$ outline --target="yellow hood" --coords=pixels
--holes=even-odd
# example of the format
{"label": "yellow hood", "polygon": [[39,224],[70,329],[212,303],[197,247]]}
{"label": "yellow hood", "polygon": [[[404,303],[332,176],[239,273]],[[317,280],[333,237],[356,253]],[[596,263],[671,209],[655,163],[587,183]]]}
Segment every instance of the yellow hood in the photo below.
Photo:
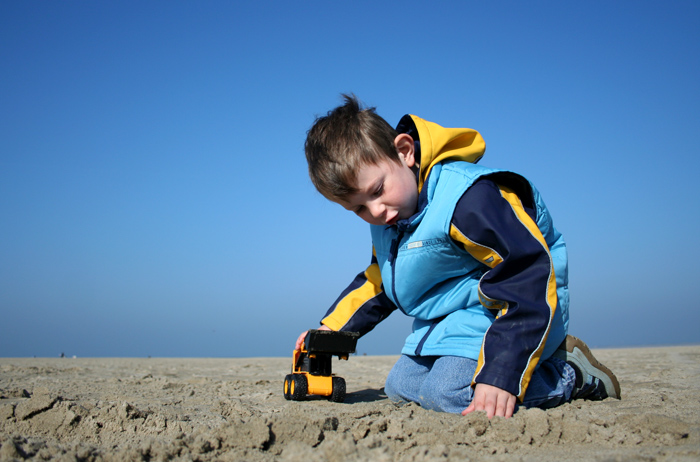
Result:
{"label": "yellow hood", "polygon": [[418,190],[422,190],[423,185],[433,165],[446,160],[461,160],[476,164],[485,152],[485,143],[482,137],[477,131],[466,128],[446,128],[413,115],[410,115],[417,129],[420,141],[421,152],[420,159],[420,170],[418,180]]}

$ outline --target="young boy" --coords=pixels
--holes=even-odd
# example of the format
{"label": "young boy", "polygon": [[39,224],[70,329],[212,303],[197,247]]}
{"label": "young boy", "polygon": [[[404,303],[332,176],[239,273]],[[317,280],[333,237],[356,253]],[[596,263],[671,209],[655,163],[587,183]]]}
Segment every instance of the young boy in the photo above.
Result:
{"label": "young boy", "polygon": [[[480,133],[470,129],[445,128],[411,115],[404,116],[395,130],[371,108],[363,110],[355,97],[344,95],[345,103],[317,120],[308,133],[305,149],[311,179],[319,192],[370,224],[373,248],[371,265],[360,273],[325,314],[321,329],[367,333],[397,308],[414,319],[413,332],[407,338],[400,358],[387,377],[385,392],[394,402],[412,401],[432,410],[464,414],[481,409],[489,416],[512,416],[517,402],[525,406],[552,407],[576,398],[601,399],[620,396],[619,383],[612,372],[596,360],[582,341],[567,335],[569,301],[566,246],[536,188],[516,173],[477,166],[486,148]],[[297,341],[298,349],[305,333]]]}

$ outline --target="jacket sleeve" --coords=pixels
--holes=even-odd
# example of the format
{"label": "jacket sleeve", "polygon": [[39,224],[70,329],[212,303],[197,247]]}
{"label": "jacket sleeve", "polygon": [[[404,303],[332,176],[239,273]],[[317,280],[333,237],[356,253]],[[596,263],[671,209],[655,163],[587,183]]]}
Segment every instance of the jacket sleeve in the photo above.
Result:
{"label": "jacket sleeve", "polygon": [[512,393],[522,401],[534,370],[540,359],[557,305],[556,283],[552,259],[547,244],[535,222],[536,212],[529,186],[520,181],[514,189],[487,179],[481,179],[465,192],[456,207],[451,226],[451,237],[462,245],[475,258],[488,267],[479,284],[479,297],[482,305],[495,315],[496,319],[486,332],[472,384],[483,383],[492,385]]}
{"label": "jacket sleeve", "polygon": [[347,331],[358,332],[363,335],[370,331],[380,322],[390,315],[397,307],[388,299],[383,290],[380,270],[373,250],[372,262],[364,272],[357,275],[350,285],[345,289],[330,308],[321,322],[332,330],[337,331]]}

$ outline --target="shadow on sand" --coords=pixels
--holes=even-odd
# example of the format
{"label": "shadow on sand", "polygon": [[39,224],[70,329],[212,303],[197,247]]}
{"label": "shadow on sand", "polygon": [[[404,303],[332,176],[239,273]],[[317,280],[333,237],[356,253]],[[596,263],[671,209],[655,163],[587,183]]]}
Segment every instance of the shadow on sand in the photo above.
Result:
{"label": "shadow on sand", "polygon": [[[368,403],[388,399],[388,398],[383,389],[366,389],[348,393],[347,394],[344,401],[345,404]],[[318,395],[308,395],[304,397],[303,401],[328,401],[330,397]]]}
{"label": "shadow on sand", "polygon": [[354,403],[360,403],[373,402],[382,400],[387,399],[387,395],[384,392],[384,388],[380,389],[366,389],[353,392],[347,394],[345,399],[345,403],[353,404]]}

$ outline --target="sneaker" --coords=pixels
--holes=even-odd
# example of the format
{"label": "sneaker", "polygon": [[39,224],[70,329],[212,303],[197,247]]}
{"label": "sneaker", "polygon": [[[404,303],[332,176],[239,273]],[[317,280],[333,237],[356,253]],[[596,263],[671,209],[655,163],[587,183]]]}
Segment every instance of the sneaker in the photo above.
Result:
{"label": "sneaker", "polygon": [[619,382],[611,370],[596,360],[590,350],[584,342],[576,337],[568,335],[553,356],[566,361],[574,370],[576,374],[576,380],[571,399],[601,400],[609,397],[619,399],[621,395]]}

